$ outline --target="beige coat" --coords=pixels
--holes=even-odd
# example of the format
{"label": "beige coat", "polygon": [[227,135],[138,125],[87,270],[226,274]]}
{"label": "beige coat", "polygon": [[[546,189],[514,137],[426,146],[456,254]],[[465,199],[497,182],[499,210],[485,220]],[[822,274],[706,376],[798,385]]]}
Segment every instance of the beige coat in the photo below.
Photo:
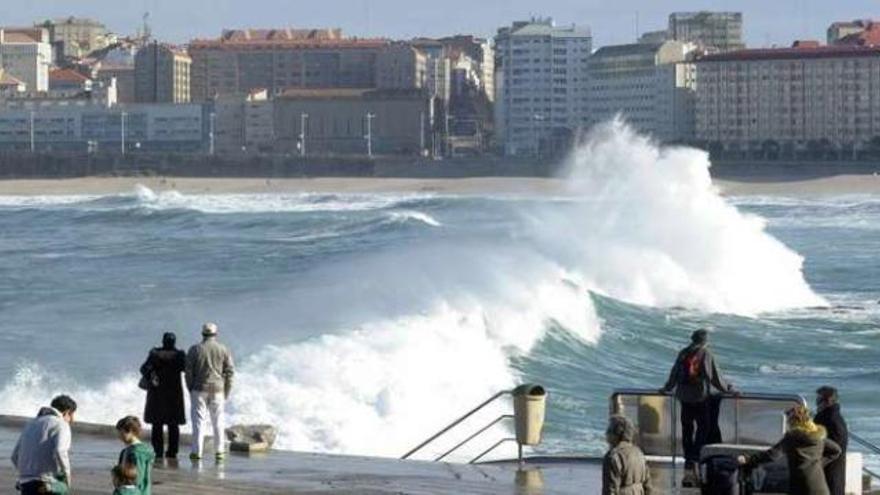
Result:
{"label": "beige coat", "polygon": [[606,454],[603,463],[603,495],[648,495],[652,494],[650,474],[645,458],[641,450],[630,442],[621,442]]}

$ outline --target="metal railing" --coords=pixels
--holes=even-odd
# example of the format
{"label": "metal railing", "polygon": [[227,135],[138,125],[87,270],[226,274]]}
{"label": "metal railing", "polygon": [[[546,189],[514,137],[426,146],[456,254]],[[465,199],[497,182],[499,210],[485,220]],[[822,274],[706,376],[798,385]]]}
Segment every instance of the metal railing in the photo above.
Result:
{"label": "metal railing", "polygon": [[[849,438],[862,447],[868,450],[875,455],[880,455],[880,447],[858,435],[850,431],[848,432]],[[880,481],[880,475],[869,468],[863,467],[862,472],[874,479]]]}
{"label": "metal railing", "polygon": [[[504,390],[497,393],[460,417],[436,433],[402,456],[401,459],[407,459],[456,427],[475,414],[505,395],[512,395],[513,390]],[[440,461],[448,456],[472,440],[502,421],[511,419],[515,416],[509,414],[505,414],[496,418],[485,426],[479,429],[470,435],[450,449],[434,459],[435,462]],[[496,443],[491,447],[470,461],[469,463],[474,463],[504,443],[516,440],[511,438],[504,438]]]}

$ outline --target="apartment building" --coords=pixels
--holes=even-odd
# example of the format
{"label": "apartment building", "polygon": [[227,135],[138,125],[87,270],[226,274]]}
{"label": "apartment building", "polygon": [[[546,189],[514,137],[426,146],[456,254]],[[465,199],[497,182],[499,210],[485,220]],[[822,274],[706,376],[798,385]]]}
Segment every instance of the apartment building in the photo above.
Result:
{"label": "apartment building", "polygon": [[377,60],[381,51],[390,45],[388,40],[344,38],[339,29],[300,30],[290,29],[225,30],[219,39],[195,40],[189,44],[189,52],[192,58],[192,98],[196,101],[203,101],[219,95],[245,94],[257,89],[267,89],[270,95],[277,95],[289,88],[375,88],[377,84]]}
{"label": "apartment building", "polygon": [[696,123],[697,139],[704,141],[712,150],[736,154],[792,157],[805,152],[812,155],[834,153],[845,155],[856,152],[872,140],[880,137],[880,47],[856,46],[823,46],[813,43],[797,43],[791,48],[748,50],[704,56],[696,61],[697,80]]}
{"label": "apartment building", "polygon": [[48,91],[49,87],[49,70],[52,60],[52,51],[47,30],[42,28],[0,28],[0,67],[9,75],[24,83],[28,92]]}
{"label": "apartment building", "polygon": [[495,121],[496,141],[506,155],[538,155],[558,152],[571,140],[578,129],[588,123],[587,78],[587,66],[592,47],[592,38],[590,29],[573,25],[557,26],[550,18],[535,18],[528,21],[515,22],[511,26],[499,28],[495,41],[496,64],[495,89]]}
{"label": "apartment building", "polygon": [[139,103],[185,103],[190,101],[191,58],[183,51],[170,45],[154,42],[141,48],[135,56],[135,101]]}
{"label": "apartment building", "polygon": [[110,33],[106,26],[100,22],[89,18],[66,17],[49,20],[35,25],[35,27],[48,29],[49,40],[55,52],[56,60],[61,61],[67,58],[81,58],[95,51],[105,49],[116,41],[116,37]]}
{"label": "apartment building", "polygon": [[695,67],[688,59],[696,47],[692,44],[672,41],[659,43],[643,43],[602,47],[593,54],[588,64],[589,90],[589,121],[592,126],[620,115],[637,130],[663,142],[688,141],[694,138]]}
{"label": "apartment building", "polygon": [[694,43],[700,48],[712,51],[727,51],[745,49],[745,44],[743,40],[743,21],[741,12],[720,12],[700,11],[698,12],[679,12],[670,14],[667,33],[670,39],[683,42]]}

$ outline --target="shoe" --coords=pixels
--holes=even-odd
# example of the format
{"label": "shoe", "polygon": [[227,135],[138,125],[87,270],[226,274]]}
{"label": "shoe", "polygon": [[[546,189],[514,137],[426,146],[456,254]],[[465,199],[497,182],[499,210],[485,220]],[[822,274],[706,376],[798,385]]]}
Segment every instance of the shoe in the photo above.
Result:
{"label": "shoe", "polygon": [[223,452],[217,452],[215,455],[215,460],[219,462],[225,460],[226,454]]}
{"label": "shoe", "polygon": [[200,455],[196,453],[191,453],[189,457],[191,461],[199,461],[202,459],[201,455]]}

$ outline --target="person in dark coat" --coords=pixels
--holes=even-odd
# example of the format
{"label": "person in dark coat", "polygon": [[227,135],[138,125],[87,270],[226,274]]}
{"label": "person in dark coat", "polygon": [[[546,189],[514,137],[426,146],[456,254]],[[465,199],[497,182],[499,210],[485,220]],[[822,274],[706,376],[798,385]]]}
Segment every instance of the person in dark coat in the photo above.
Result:
{"label": "person in dark coat", "polygon": [[848,427],[841,414],[837,391],[834,387],[824,386],[817,389],[816,394],[817,413],[814,418],[815,424],[825,427],[829,439],[837,443],[841,450],[841,455],[825,467],[825,475],[831,495],[844,495],[846,483],[846,454],[848,446]]}
{"label": "person in dark coat", "polygon": [[660,393],[667,393],[675,389],[675,396],[680,401],[681,413],[682,442],[686,461],[685,476],[682,482],[683,486],[696,486],[697,479],[696,470],[701,448],[709,443],[721,443],[720,432],[717,423],[719,402],[714,402],[711,392],[713,388],[723,393],[735,393],[732,385],[727,383],[722,376],[712,353],[708,347],[708,330],[700,329],[692,333],[691,344],[680,351],[672,367],[666,383]]}
{"label": "person in dark coat", "polygon": [[[184,352],[176,348],[176,335],[170,332],[164,334],[162,347],[152,349],[141,369],[141,374],[147,378],[148,386],[144,418],[145,422],[152,425],[152,445],[157,458],[165,457],[170,459],[177,458],[179,447],[180,425],[186,424],[182,381],[181,376],[184,371],[186,356]],[[164,429],[167,425],[168,433],[168,449],[164,444]]]}
{"label": "person in dark coat", "polygon": [[824,467],[839,457],[842,450],[837,444],[828,438],[825,428],[814,423],[807,408],[802,406],[798,406],[786,412],[788,429],[781,441],[768,450],[748,457],[742,456],[738,457],[739,464],[748,469],[773,461],[784,455],[787,459],[789,478],[789,494],[794,495],[830,495],[824,474]]}

